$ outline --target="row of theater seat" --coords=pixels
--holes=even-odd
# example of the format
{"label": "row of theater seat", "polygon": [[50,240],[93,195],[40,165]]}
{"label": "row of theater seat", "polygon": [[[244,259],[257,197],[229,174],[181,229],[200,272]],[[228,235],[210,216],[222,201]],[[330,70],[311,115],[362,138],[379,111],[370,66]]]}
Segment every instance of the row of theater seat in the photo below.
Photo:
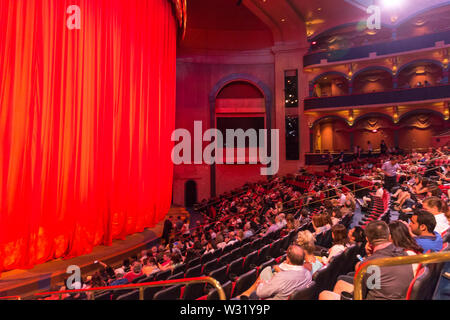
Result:
{"label": "row of theater seat", "polygon": [[371,196],[371,201],[367,211],[362,219],[358,224],[364,228],[365,228],[369,222],[382,219],[384,220],[389,218],[389,210],[390,194],[384,189],[383,198],[380,198],[375,196]]}
{"label": "row of theater seat", "polygon": [[[232,281],[233,287],[240,288],[244,291],[255,281],[254,276],[259,274],[261,268],[271,263],[275,264],[284,257],[283,253],[294,239],[297,232],[293,231],[284,237],[280,238],[280,230],[266,236],[255,239],[249,238],[240,243],[236,243],[225,248],[192,260],[189,263],[181,265],[171,270],[161,271],[154,275],[147,277],[143,276],[134,280],[133,283],[143,283],[155,281],[170,280],[195,277],[206,275],[213,277],[221,283],[225,285],[227,281]],[[180,285],[174,286],[164,289],[161,287],[149,287],[144,290],[144,300],[158,300],[178,298],[189,300],[197,299],[205,293],[206,285],[201,285],[192,284],[184,287]],[[115,299],[119,300],[128,299],[132,300],[139,296],[139,292],[137,289],[133,290],[128,289],[114,292],[110,291],[100,294],[95,297],[96,300],[108,300]],[[237,295],[241,289],[236,289],[233,294]],[[252,282],[245,288],[252,279]]]}
{"label": "row of theater seat", "polygon": [[[160,272],[152,276],[135,279],[134,283],[143,283],[155,281],[189,278],[205,275],[210,276],[220,282],[226,294],[227,299],[236,297],[249,288],[256,280],[259,274],[265,267],[281,263],[285,258],[285,250],[294,241],[298,231],[310,229],[312,224],[308,223],[280,238],[280,230],[264,237],[246,239],[242,242],[228,246],[211,254],[206,254],[174,269]],[[330,265],[315,273],[314,277],[315,281],[310,287],[296,293],[290,298],[295,299],[302,297],[306,299],[315,299],[319,292],[333,286],[338,275],[351,271],[357,260],[356,255],[362,253],[360,247],[352,247],[331,262]],[[187,300],[204,299],[213,300],[218,299],[218,293],[210,285],[200,284],[190,284],[186,285],[176,285],[169,287],[149,287],[144,290],[144,300],[167,300],[182,299]],[[132,300],[140,298],[138,289],[113,292],[106,292],[96,296],[96,300],[108,300],[112,299],[123,300]],[[324,241],[319,243],[323,245],[327,245]],[[332,246],[329,241],[327,246]],[[317,238],[321,241],[321,235]]]}

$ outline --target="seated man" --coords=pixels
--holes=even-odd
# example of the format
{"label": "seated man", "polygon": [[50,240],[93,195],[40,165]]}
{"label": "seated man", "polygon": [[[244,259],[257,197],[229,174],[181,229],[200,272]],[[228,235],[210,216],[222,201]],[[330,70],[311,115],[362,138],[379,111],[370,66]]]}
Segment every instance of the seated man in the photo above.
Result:
{"label": "seated man", "polygon": [[[374,185],[374,187],[375,193],[371,193],[372,196],[375,196],[379,198],[383,198],[384,189],[383,188],[381,184],[382,183],[376,182]],[[371,197],[368,197],[364,196],[363,198],[363,202],[362,206],[366,207],[367,205],[368,207],[368,202],[371,202]]]}
{"label": "seated man", "polygon": [[441,235],[435,231],[436,221],[435,216],[429,212],[424,210],[419,210],[412,215],[409,226],[413,234],[416,236],[415,239],[418,245],[424,249],[424,254],[430,250],[433,252],[437,252],[441,250],[443,246],[443,241]]}
{"label": "seated man", "polygon": [[[414,278],[414,274],[412,265],[400,265],[398,266],[380,267],[380,274],[379,285],[376,285],[373,275],[366,273],[362,282],[364,300],[400,300],[405,299],[409,285]],[[363,262],[381,258],[403,256],[407,255],[402,248],[396,247],[390,240],[390,233],[388,225],[383,221],[371,221],[366,228],[366,237],[368,242],[366,246],[366,251],[367,255]],[[342,292],[353,293],[354,287],[352,283],[340,279],[336,284],[333,291],[324,291],[320,293],[319,300],[340,300]],[[358,270],[360,263],[357,263],[355,270]]]}
{"label": "seated man", "polygon": [[246,291],[240,295],[250,297],[250,299],[286,300],[295,291],[307,287],[312,281],[311,272],[306,269],[303,265],[305,255],[303,249],[297,245],[291,245],[287,251],[287,256],[282,268],[275,267],[275,274],[271,276],[270,267],[265,268],[261,273],[256,282]]}

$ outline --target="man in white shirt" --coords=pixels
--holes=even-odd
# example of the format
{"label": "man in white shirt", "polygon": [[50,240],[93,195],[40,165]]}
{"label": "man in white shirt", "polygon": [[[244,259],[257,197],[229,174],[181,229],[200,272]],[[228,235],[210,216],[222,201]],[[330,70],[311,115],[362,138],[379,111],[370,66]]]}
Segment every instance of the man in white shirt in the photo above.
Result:
{"label": "man in white shirt", "polygon": [[303,266],[305,254],[302,248],[296,245],[291,245],[287,250],[287,256],[282,268],[277,266],[273,268],[277,271],[274,273],[270,271],[270,267],[265,268],[261,273],[256,282],[247,290],[238,296],[246,296],[253,300],[259,299],[274,300],[287,300],[291,294],[297,290],[305,288],[311,284],[312,280],[311,272]]}
{"label": "man in white shirt", "polygon": [[384,173],[385,177],[384,179],[385,181],[385,186],[386,190],[390,192],[392,188],[393,187],[394,187],[397,181],[397,171],[401,169],[398,163],[396,158],[391,158],[390,161],[385,162],[381,168]]}
{"label": "man in white shirt", "polygon": [[447,231],[450,227],[448,220],[444,213],[442,211],[443,206],[442,204],[442,200],[437,197],[427,197],[423,202],[423,208],[427,211],[433,214],[436,220],[436,226],[434,230],[436,232],[437,232],[442,235],[443,234]]}
{"label": "man in white shirt", "polygon": [[[377,182],[374,185],[375,192],[373,195],[377,197],[382,198],[383,196],[384,190],[381,185],[381,183]],[[364,196],[363,199],[363,206],[366,207],[371,200],[371,198],[369,197]]]}
{"label": "man in white shirt", "polygon": [[347,199],[347,198],[343,192],[342,191],[342,190],[336,188],[335,191],[337,199],[333,199],[332,201],[334,205],[339,206],[344,206]]}

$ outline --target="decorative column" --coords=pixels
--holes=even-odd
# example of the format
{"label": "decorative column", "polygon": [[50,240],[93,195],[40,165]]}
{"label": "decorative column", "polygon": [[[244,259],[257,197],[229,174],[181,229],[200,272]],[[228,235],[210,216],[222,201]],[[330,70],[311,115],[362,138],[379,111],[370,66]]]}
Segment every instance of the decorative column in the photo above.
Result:
{"label": "decorative column", "polygon": [[448,64],[444,67],[443,72],[443,78],[442,80],[443,84],[449,84],[449,71]]}
{"label": "decorative column", "polygon": [[399,120],[398,107],[399,106],[394,106],[393,109],[393,118],[394,124],[397,124]]}
{"label": "decorative column", "polygon": [[444,102],[444,118],[446,121],[449,120],[450,116],[450,104],[447,100],[447,102]]}
{"label": "decorative column", "polygon": [[348,67],[348,73],[349,89],[349,94],[352,94],[353,90],[353,78],[352,80],[353,74],[353,64],[349,64]]}
{"label": "decorative column", "polygon": [[312,81],[309,81],[309,97],[313,97],[314,89],[314,85]]}

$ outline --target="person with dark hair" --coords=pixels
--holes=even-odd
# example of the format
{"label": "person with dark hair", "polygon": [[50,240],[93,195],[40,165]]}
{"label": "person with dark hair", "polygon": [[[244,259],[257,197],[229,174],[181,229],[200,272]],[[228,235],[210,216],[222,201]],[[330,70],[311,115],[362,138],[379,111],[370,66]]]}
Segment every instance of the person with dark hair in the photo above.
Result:
{"label": "person with dark hair", "polygon": [[372,157],[373,148],[371,142],[369,141],[367,141],[368,155],[369,158]]}
{"label": "person with dark hair", "polygon": [[183,219],[182,221],[181,216],[177,216],[175,223],[176,232],[178,232],[176,233],[180,232],[183,225]]}
{"label": "person with dark hair", "polygon": [[127,258],[123,260],[122,267],[119,268],[115,270],[115,272],[120,271],[124,274],[130,271],[130,260]]}
{"label": "person with dark hair", "polygon": [[305,257],[304,251],[299,245],[292,245],[288,247],[286,261],[284,262],[285,268],[277,272],[273,273],[271,267],[265,268],[260,274],[256,282],[246,291],[239,296],[246,296],[252,299],[283,300],[287,300],[292,293],[297,290],[309,286],[312,281],[312,276],[310,271],[309,271],[303,266]]}
{"label": "person with dark hair", "polygon": [[95,272],[91,279],[91,288],[101,287],[106,286],[106,283],[102,278],[99,272]]}
{"label": "person with dark hair", "polygon": [[336,225],[331,228],[332,232],[333,246],[329,249],[328,258],[328,262],[329,262],[336,256],[342,253],[345,249],[349,242],[348,235],[348,233],[346,227],[341,224]]}
{"label": "person with dark hair", "polygon": [[[394,245],[400,248],[403,248],[408,255],[414,255],[423,253],[423,248],[419,245],[411,234],[408,226],[405,222],[396,220],[390,223],[389,226],[390,231],[391,239]],[[414,275],[417,271],[420,264],[412,264]]]}
{"label": "person with dark hair", "polygon": [[392,188],[396,185],[397,173],[398,170],[400,170],[400,167],[398,163],[396,158],[392,157],[391,159],[383,164],[381,169],[384,173],[384,175],[385,189],[390,192]]}
{"label": "person with dark hair", "polygon": [[436,221],[435,216],[429,212],[425,210],[419,210],[414,212],[410,220],[409,226],[412,233],[416,236],[415,240],[422,249],[423,247],[423,252],[433,251],[433,252],[442,250],[443,244],[443,240],[440,234],[435,231]]}
{"label": "person with dark hair", "polygon": [[312,225],[314,229],[315,230],[314,235],[318,235],[331,229],[331,226],[332,222],[330,217],[326,214],[317,214],[312,217]]}
{"label": "person with dark hair", "polygon": [[158,265],[156,259],[152,257],[150,258],[148,258],[144,259],[142,271],[147,277],[159,271]]}
{"label": "person with dark hair", "polygon": [[309,223],[311,221],[310,217],[310,213],[307,208],[302,208],[300,211],[300,217],[298,221],[299,221],[299,224]]}
{"label": "person with dark hair", "polygon": [[342,212],[340,208],[341,207],[333,207],[331,211],[331,218],[332,224],[333,226],[338,224],[341,221],[342,217]]}
{"label": "person with dark hair", "polygon": [[164,225],[162,234],[161,238],[164,239],[166,244],[170,243],[169,242],[171,233],[174,228],[174,225],[173,218],[171,215],[169,218],[164,221]]}
{"label": "person with dark hair", "polygon": [[193,247],[187,250],[185,258],[185,263],[188,263],[192,260],[197,258],[201,256],[200,251],[196,249]]}
{"label": "person with dark hair", "polygon": [[[370,287],[367,285],[370,281],[371,274],[367,272],[362,281],[363,287],[363,297],[367,300],[404,300],[406,296],[409,285],[415,276],[412,265],[397,265],[399,266],[379,267],[379,271],[380,277],[378,286]],[[368,261],[381,258],[403,256],[407,255],[403,248],[399,248],[390,241],[390,233],[389,226],[383,221],[378,220],[369,222],[366,228],[366,237],[368,242],[366,245],[366,256],[363,261]],[[341,300],[341,292],[353,293],[354,288],[353,284],[343,280],[339,280],[336,284],[333,291],[324,291],[319,294],[319,300]],[[355,270],[359,269],[360,263],[356,263]]]}
{"label": "person with dark hair", "polygon": [[182,256],[178,253],[172,253],[171,258],[171,263],[172,261],[171,268],[173,269],[177,267],[183,263],[183,260]]}
{"label": "person with dark hair", "polygon": [[354,228],[350,230],[348,235],[350,243],[353,244],[361,244],[366,242],[366,238],[365,233],[363,228],[359,226],[355,226]]}
{"label": "person with dark hair", "polygon": [[381,140],[380,147],[380,151],[381,155],[385,155],[387,150],[387,146],[384,140]]}

